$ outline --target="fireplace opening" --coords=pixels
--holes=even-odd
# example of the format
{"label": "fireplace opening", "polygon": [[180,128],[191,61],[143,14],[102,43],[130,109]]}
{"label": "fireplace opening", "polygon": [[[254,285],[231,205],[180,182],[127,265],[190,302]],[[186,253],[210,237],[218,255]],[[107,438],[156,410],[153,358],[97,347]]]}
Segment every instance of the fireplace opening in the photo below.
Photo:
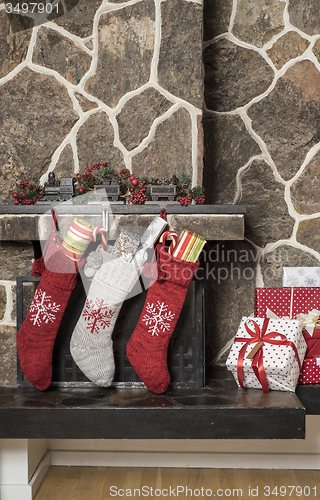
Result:
{"label": "fireplace opening", "polygon": [[[170,387],[200,388],[204,386],[205,380],[204,341],[204,315],[203,280],[194,278],[190,286],[178,321],[168,347],[168,367],[171,378]],[[81,371],[75,363],[70,353],[70,340],[75,326],[83,308],[86,298],[86,291],[90,286],[91,280],[82,273],[78,275],[77,283],[71,295],[58,331],[53,352],[53,371],[51,387],[91,387],[95,386]],[[137,323],[145,302],[149,283],[145,279],[137,283],[129,298],[124,302],[117,320],[113,335],[113,341],[115,365],[115,376],[112,385],[119,387],[145,387],[128,361],[126,354],[126,346]],[[17,281],[17,329],[20,328],[25,318],[40,279],[32,276],[18,276]],[[17,368],[17,384],[21,387],[31,387],[29,382],[24,376],[18,359]],[[39,256],[39,249],[35,244],[35,255]],[[144,289],[141,293],[141,284]]]}

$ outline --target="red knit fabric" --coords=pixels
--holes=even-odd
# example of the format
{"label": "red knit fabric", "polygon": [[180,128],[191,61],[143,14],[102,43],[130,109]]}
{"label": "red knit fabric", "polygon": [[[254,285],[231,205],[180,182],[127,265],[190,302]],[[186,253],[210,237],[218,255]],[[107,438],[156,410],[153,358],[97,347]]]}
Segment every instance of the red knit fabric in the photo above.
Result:
{"label": "red knit fabric", "polygon": [[147,388],[158,394],[165,392],[170,381],[170,376],[167,364],[167,355],[168,345],[181,311],[189,285],[200,262],[192,263],[177,259],[168,254],[163,244],[158,246],[158,277],[155,283],[149,288],[143,310],[136,327],[127,346],[126,351],[130,363]]}
{"label": "red knit fabric", "polygon": [[52,353],[55,340],[63,315],[71,293],[75,285],[79,268],[84,262],[76,264],[59,251],[51,256],[45,264],[49,264],[44,268],[42,259],[37,259],[34,264],[34,274],[42,273],[42,278],[37,288],[25,320],[23,324],[17,333],[17,349],[22,371],[25,377],[38,389],[44,390],[49,386],[52,376]]}

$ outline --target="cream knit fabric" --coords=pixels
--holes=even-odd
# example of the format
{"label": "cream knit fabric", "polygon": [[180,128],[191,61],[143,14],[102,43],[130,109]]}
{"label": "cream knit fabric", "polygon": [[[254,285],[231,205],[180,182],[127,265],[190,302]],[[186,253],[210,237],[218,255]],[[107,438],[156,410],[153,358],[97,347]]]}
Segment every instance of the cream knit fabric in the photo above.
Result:
{"label": "cream knit fabric", "polygon": [[107,387],[112,383],[115,370],[112,335],[116,321],[124,300],[137,282],[140,273],[134,265],[105,252],[103,265],[96,272],[92,281],[84,308],[71,337],[70,350],[74,361],[87,378],[97,385]]}

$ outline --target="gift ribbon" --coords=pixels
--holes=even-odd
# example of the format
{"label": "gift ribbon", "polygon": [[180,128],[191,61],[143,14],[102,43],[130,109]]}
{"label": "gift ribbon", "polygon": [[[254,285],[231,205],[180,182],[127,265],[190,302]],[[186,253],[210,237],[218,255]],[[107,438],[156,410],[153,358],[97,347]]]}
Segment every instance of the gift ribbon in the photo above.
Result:
{"label": "gift ribbon", "polygon": [[[241,348],[239,353],[237,367],[237,375],[240,386],[244,389],[243,374],[243,364],[246,350],[248,345],[253,344],[261,344],[257,351],[253,356],[252,361],[252,366],[254,373],[262,387],[264,392],[269,392],[269,390],[265,370],[263,364],[263,347],[264,343],[288,346],[293,348],[299,366],[299,370],[301,370],[301,365],[297,349],[294,343],[290,341],[288,341],[285,335],[278,332],[272,332],[266,333],[270,319],[266,317],[263,321],[262,328],[252,319],[250,319],[254,327],[254,331],[251,330],[246,322],[244,326],[251,338],[245,337],[238,337],[233,340],[236,342],[244,342],[244,344]],[[280,337],[280,339],[276,339],[275,337]]]}
{"label": "gift ribbon", "polygon": [[308,314],[297,314],[297,319],[300,320],[303,328],[305,330],[312,336],[313,336],[314,330],[316,326],[319,321],[320,314],[320,310],[312,309],[314,310],[308,312]]}

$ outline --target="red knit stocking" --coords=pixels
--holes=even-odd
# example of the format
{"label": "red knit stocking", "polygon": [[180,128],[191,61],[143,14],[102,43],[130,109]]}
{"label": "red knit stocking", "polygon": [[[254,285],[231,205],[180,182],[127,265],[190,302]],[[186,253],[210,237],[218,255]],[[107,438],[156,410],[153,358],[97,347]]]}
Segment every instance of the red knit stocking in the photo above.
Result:
{"label": "red knit stocking", "polygon": [[46,243],[43,256],[35,261],[33,265],[32,274],[37,277],[42,276],[41,281],[37,288],[25,320],[18,332],[16,338],[18,354],[23,374],[37,389],[44,390],[49,386],[52,376],[52,354],[57,333],[67,304],[72,291],[75,286],[78,272],[84,263],[82,256],[91,239],[96,237],[96,232],[103,228],[96,228],[81,219],[75,219],[62,243],[56,232],[58,228],[56,212],[52,209],[52,232]]}
{"label": "red knit stocking", "polygon": [[[42,278],[37,288],[25,320],[22,326],[17,333],[17,348],[22,371],[26,378],[38,389],[44,390],[49,386],[52,376],[52,357],[53,347],[60,324],[71,293],[76,283],[78,268],[78,264],[68,258],[59,250],[49,258],[46,268],[42,267]],[[34,263],[34,274],[40,275],[39,263],[41,265],[42,258]]]}
{"label": "red knit stocking", "polygon": [[167,353],[168,345],[181,311],[189,285],[200,262],[193,263],[178,259],[169,255],[164,245],[158,245],[158,277],[155,283],[149,288],[144,307],[136,327],[131,337],[126,350],[129,361],[139,377],[151,391],[159,394],[165,392],[170,381],[170,376],[167,365]]}

